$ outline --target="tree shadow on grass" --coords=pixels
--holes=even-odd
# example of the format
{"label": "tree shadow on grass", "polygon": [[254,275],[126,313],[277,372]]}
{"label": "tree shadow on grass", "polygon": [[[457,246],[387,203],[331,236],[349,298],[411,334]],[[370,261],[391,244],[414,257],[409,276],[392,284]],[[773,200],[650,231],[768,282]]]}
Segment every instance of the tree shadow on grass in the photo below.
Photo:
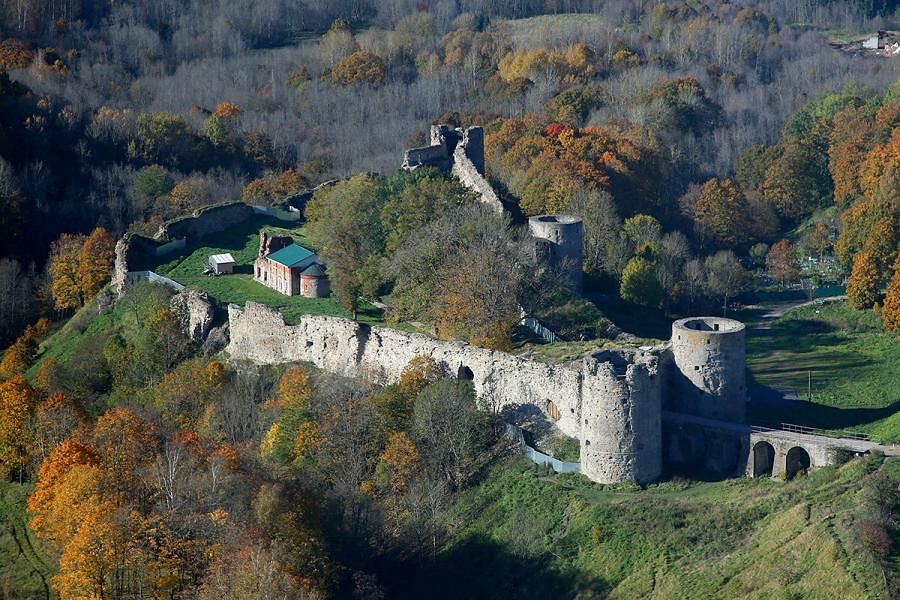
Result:
{"label": "tree shadow on grass", "polygon": [[558,570],[552,567],[549,556],[524,556],[513,552],[504,544],[479,535],[467,539],[436,558],[433,562],[416,567],[404,568],[389,585],[388,597],[394,598],[503,599],[514,598],[518,600],[573,597],[594,598],[606,597],[610,586],[602,580],[575,569]]}
{"label": "tree shadow on grass", "polygon": [[611,299],[595,295],[591,300],[604,315],[623,331],[642,338],[649,338],[666,340],[671,337],[671,327],[673,320],[667,316],[660,310],[643,307],[617,299]]}
{"label": "tree shadow on grass", "polygon": [[822,429],[845,429],[869,424],[888,417],[900,410],[900,398],[886,406],[877,408],[841,408],[814,403],[792,396],[791,391],[757,384],[750,389],[751,401],[748,405],[748,419],[752,424],[777,427],[782,423],[788,423]]}
{"label": "tree shadow on grass", "polygon": [[845,341],[844,337],[829,324],[822,321],[799,319],[776,323],[769,329],[752,329],[749,336],[748,345],[759,350],[755,353],[765,352],[788,351],[794,353],[802,353],[813,352],[819,349],[837,346]]}

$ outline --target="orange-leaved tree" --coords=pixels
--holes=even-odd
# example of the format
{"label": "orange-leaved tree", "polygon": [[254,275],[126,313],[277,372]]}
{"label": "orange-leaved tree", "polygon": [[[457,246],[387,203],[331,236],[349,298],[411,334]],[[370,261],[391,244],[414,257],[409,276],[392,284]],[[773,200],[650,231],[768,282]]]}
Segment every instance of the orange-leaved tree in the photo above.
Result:
{"label": "orange-leaved tree", "polygon": [[103,473],[101,467],[94,465],[76,464],[60,476],[53,487],[53,493],[50,501],[43,505],[32,521],[32,527],[37,534],[57,556],[63,552],[66,546],[76,534],[85,515],[101,492]]}
{"label": "orange-leaved tree", "polygon": [[51,451],[41,464],[34,492],[29,497],[27,505],[28,510],[33,516],[30,526],[40,538],[47,540],[59,539],[55,532],[57,528],[56,508],[58,504],[56,499],[61,490],[63,478],[77,466],[98,467],[99,457],[93,447],[77,439],[71,438],[64,441]]}
{"label": "orange-leaved tree", "polygon": [[413,396],[417,394],[430,384],[435,382],[441,378],[441,371],[436,361],[431,356],[416,356],[410,360],[401,372],[400,383],[400,387],[403,393]]}
{"label": "orange-leaved tree", "polygon": [[798,263],[795,250],[788,240],[782,240],[772,245],[766,257],[766,264],[770,277],[776,280],[784,287],[788,281],[791,281],[799,275]]}
{"label": "orange-leaved tree", "polygon": [[378,56],[370,52],[359,50],[341,59],[332,69],[331,78],[337,84],[345,86],[357,83],[364,82],[377,87],[384,83],[386,71],[383,60]]}
{"label": "orange-leaved tree", "polygon": [[33,416],[37,395],[23,375],[15,375],[0,384],[0,476],[8,476],[13,470],[18,470],[21,478],[28,461],[29,453],[32,443],[29,424]]}
{"label": "orange-leaved tree", "polygon": [[116,597],[120,589],[128,548],[128,538],[112,502],[102,501],[95,496],[84,504],[80,523],[75,534],[67,544],[59,562],[59,572],[52,580],[61,600],[102,599]]}
{"label": "orange-leaved tree", "polygon": [[286,196],[310,187],[310,183],[306,176],[293,169],[288,169],[276,178],[271,185],[271,191],[275,198]]}
{"label": "orange-leaved tree", "polygon": [[856,255],[847,285],[846,291],[850,307],[857,310],[871,307],[877,301],[880,281],[878,266],[871,252],[863,251]]}
{"label": "orange-leaved tree", "polygon": [[415,444],[405,432],[396,432],[391,435],[383,451],[379,457],[380,463],[387,475],[387,484],[393,493],[400,494],[406,490],[410,479],[414,474],[420,457],[419,452]]}
{"label": "orange-leaved tree", "polygon": [[276,403],[280,408],[293,407],[304,409],[308,408],[312,392],[311,385],[307,371],[302,367],[298,366],[294,366],[289,368],[285,371],[280,379],[276,389]]}
{"label": "orange-leaved tree", "polygon": [[4,352],[0,367],[0,375],[10,376],[23,373],[30,367],[35,357],[39,342],[46,336],[50,328],[49,319],[41,318],[33,325],[28,325],[21,336]]}
{"label": "orange-leaved tree", "polygon": [[116,241],[112,234],[102,227],[98,227],[92,231],[85,240],[80,249],[78,269],[78,284],[83,298],[87,299],[93,297],[109,279],[112,271],[115,257],[115,249]]}
{"label": "orange-leaved tree", "polygon": [[891,333],[900,334],[900,259],[895,263],[893,275],[888,285],[882,313],[883,324],[885,329]]}
{"label": "orange-leaved tree", "polygon": [[720,244],[726,247],[734,248],[748,241],[748,224],[750,220],[748,203],[744,194],[740,187],[732,180],[713,178],[706,182],[700,189],[699,195],[694,212],[695,221],[701,231],[709,234]]}
{"label": "orange-leaved tree", "polygon": [[157,442],[152,424],[141,419],[129,409],[118,407],[105,412],[97,421],[92,432],[92,440],[99,456],[101,465],[104,470],[104,482],[107,492],[107,497],[121,503],[132,501],[138,502],[144,498],[144,483],[140,476],[140,469],[154,454]]}
{"label": "orange-leaved tree", "polygon": [[34,358],[37,348],[37,342],[30,336],[22,335],[11,345],[4,351],[2,359],[0,362],[0,374],[7,376],[24,373],[30,366]]}
{"label": "orange-leaved tree", "polygon": [[95,228],[89,236],[63,234],[52,244],[48,268],[50,279],[50,291],[57,309],[62,310],[79,308],[99,291],[109,278],[114,264],[115,240],[109,232],[102,228]]}

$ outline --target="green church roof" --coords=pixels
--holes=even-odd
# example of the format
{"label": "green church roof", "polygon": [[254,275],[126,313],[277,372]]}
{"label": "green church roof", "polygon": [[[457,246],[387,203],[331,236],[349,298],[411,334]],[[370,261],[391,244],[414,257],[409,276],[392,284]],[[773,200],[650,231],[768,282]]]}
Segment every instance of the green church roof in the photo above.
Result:
{"label": "green church roof", "polygon": [[321,277],[325,275],[325,271],[322,265],[317,263],[316,262],[302,271],[302,275],[310,277]]}
{"label": "green church roof", "polygon": [[292,243],[284,248],[268,255],[269,259],[290,268],[299,263],[313,256],[314,252],[295,243]]}

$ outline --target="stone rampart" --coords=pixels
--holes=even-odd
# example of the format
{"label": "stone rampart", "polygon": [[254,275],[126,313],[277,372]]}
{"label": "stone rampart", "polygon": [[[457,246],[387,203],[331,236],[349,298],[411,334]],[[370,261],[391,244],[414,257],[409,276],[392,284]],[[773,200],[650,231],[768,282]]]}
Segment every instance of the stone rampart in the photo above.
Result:
{"label": "stone rampart", "polygon": [[484,136],[482,127],[452,128],[447,125],[432,125],[430,132],[430,146],[409,149],[405,151],[402,168],[411,170],[423,166],[433,166],[450,173],[459,180],[462,185],[476,194],[482,202],[497,212],[502,213],[504,209],[500,199],[485,177]]}
{"label": "stone rampart", "polygon": [[465,144],[459,144],[455,150],[452,171],[453,176],[457,178],[463,186],[477,194],[481,202],[485,204],[498,213],[502,213],[504,209],[500,200],[493,188],[466,154]]}
{"label": "stone rampart", "polygon": [[179,238],[187,238],[191,240],[197,240],[213,233],[219,232],[244,221],[254,216],[255,212],[252,207],[242,202],[232,202],[203,208],[196,211],[190,216],[184,217],[162,224],[154,236],[155,240],[171,240]]}
{"label": "stone rampart", "polygon": [[567,435],[577,437],[579,430],[577,414],[580,410],[580,372],[566,367],[527,360],[505,353],[472,346],[461,342],[445,341],[389,328],[372,327],[342,318],[307,315],[296,326],[286,326],[280,313],[262,305],[247,301],[245,308],[229,305],[230,342],[227,350],[231,358],[265,364],[305,361],[342,376],[354,377],[364,373],[378,383],[387,384],[396,382],[407,363],[416,356],[430,356],[450,375],[471,379],[479,396],[503,406],[515,404],[535,404],[545,409],[551,399],[562,414],[558,424]]}
{"label": "stone rampart", "polygon": [[128,284],[128,272],[147,270],[147,258],[159,256],[184,248],[190,241],[199,240],[211,234],[219,232],[253,217],[257,212],[250,206],[239,201],[200,209],[189,216],[162,223],[152,239],[136,233],[127,233],[116,243],[114,269],[112,281],[118,297],[123,295]]}
{"label": "stone rampart", "polygon": [[[598,482],[649,481],[659,475],[661,462],[659,379],[656,375],[658,358],[654,353],[606,352],[567,366],[529,360],[505,353],[387,328],[372,327],[345,319],[323,316],[304,316],[298,325],[286,326],[279,312],[249,301],[244,308],[229,306],[230,341],[227,350],[231,359],[267,364],[306,361],[330,372],[349,377],[364,375],[379,383],[386,384],[398,381],[404,367],[415,356],[431,356],[446,373],[461,379],[470,379],[481,401],[499,408],[523,404],[534,405],[552,417],[564,434],[581,439],[584,433],[597,434],[590,442],[595,450],[582,457],[582,470]],[[626,364],[623,381],[619,381],[615,373],[621,364]]]}

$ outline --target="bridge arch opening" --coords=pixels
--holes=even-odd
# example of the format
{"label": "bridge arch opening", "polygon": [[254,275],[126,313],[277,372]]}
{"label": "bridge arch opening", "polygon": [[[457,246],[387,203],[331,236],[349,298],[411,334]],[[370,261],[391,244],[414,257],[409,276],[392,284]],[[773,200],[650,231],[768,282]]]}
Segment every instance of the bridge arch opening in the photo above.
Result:
{"label": "bridge arch opening", "polygon": [[458,381],[474,381],[474,373],[469,367],[465,365],[461,365],[458,370],[457,375]]}
{"label": "bridge arch opening", "polygon": [[811,463],[808,452],[803,447],[794,447],[789,450],[786,457],[785,474],[785,478],[788,480],[795,478],[799,473],[805,475],[809,470]]}
{"label": "bridge arch opening", "polygon": [[753,446],[753,477],[766,476],[772,476],[774,467],[774,463],[775,451],[773,446],[769,442],[762,441],[757,443]]}

